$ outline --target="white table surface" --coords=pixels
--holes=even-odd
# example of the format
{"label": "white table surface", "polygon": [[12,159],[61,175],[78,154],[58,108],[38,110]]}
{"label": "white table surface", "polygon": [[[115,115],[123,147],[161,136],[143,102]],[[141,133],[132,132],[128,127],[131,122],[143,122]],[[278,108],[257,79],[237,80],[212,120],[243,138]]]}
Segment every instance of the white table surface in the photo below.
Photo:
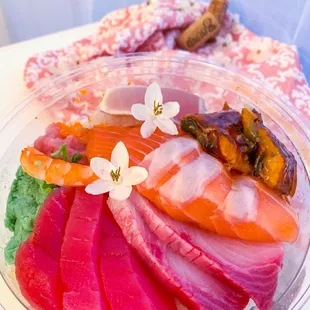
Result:
{"label": "white table surface", "polygon": [[[25,64],[28,58],[37,52],[64,47],[74,41],[90,34],[96,29],[96,24],[90,24],[85,26],[80,27],[61,32],[12,45],[0,48],[0,121],[20,102],[26,97],[29,93],[23,81],[23,72]],[[0,309],[2,310],[1,305],[7,310],[24,310],[24,309],[7,287],[0,276]],[[304,306],[304,309],[310,309],[310,303]]]}
{"label": "white table surface", "polygon": [[[79,39],[92,33],[96,28],[96,24],[90,24],[85,26],[68,30],[50,35],[0,48],[0,121],[19,103],[29,94],[29,90],[26,87],[23,81],[23,72],[26,61],[30,57],[35,53],[67,46],[71,42]],[[24,309],[6,286],[1,277],[0,278],[0,310],[2,305],[7,310],[20,310]]]}

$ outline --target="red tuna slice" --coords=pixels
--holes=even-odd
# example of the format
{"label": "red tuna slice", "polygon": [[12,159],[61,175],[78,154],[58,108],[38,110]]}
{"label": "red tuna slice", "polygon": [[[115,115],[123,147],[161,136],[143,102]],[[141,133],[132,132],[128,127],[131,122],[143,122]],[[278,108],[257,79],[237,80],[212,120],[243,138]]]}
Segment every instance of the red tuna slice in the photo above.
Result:
{"label": "red tuna slice", "polygon": [[52,258],[58,261],[60,257],[61,247],[63,239],[64,232],[69,215],[71,206],[73,202],[75,191],[75,189],[71,188],[62,187],[59,189],[54,191],[43,205],[40,210],[35,222],[33,234],[33,243],[37,244]]}
{"label": "red tuna slice", "polygon": [[167,294],[164,290],[153,278],[145,268],[144,264],[135,255],[127,242],[106,203],[104,203],[101,236],[101,260],[101,273],[102,281],[106,295],[112,310],[121,310],[138,309],[149,310],[153,309],[160,310],[168,310],[177,309],[175,299]]}
{"label": "red tuna slice", "polygon": [[63,297],[63,308],[67,310],[72,309],[87,310],[91,310],[107,309],[106,303],[101,284],[99,268],[99,255],[98,251],[99,241],[98,237],[102,219],[102,204],[103,196],[99,195],[95,196],[87,194],[84,189],[77,189],[67,225],[61,251],[60,266],[62,283],[64,288]]}
{"label": "red tuna slice", "polygon": [[58,263],[48,255],[37,245],[28,241],[22,243],[17,251],[15,263],[16,269],[16,277],[23,295],[34,309],[47,310],[55,310],[61,309],[61,288],[59,285],[57,274],[58,274]]}
{"label": "red tuna slice", "polygon": [[206,231],[189,224],[179,222],[171,218],[154,207],[151,203],[135,191],[130,198],[136,209],[142,217],[149,228],[159,239],[189,261],[194,263],[202,269],[211,272],[225,280],[231,282],[255,301],[259,309],[269,309],[272,304],[274,295],[277,285],[279,271],[281,270],[283,258],[283,244],[277,243],[267,243],[249,242],[237,239],[232,239],[220,236]]}
{"label": "red tuna slice", "polygon": [[147,263],[154,274],[182,303],[190,309],[223,310],[223,309],[238,310],[244,309],[248,302],[248,298],[244,295],[227,285],[217,278],[208,273],[203,271],[194,264],[189,262],[180,255],[175,252],[152,233],[135,208],[134,204],[128,199],[125,201],[118,201],[109,199],[108,204],[127,241],[133,246],[143,259]]}
{"label": "red tuna slice", "polygon": [[22,243],[17,252],[16,259],[16,275],[21,291],[30,304],[33,308],[46,310],[53,309],[62,309],[62,290],[60,278],[59,261],[62,242],[65,228],[75,191],[69,188],[61,188],[54,191],[47,199],[41,208],[37,217],[34,227],[34,232],[31,234],[26,242]]}
{"label": "red tuna slice", "polygon": [[[133,104],[145,102],[144,98],[147,87],[145,86],[122,86],[120,87],[110,88],[106,91],[102,101],[100,105],[100,110],[106,113],[118,115],[131,115],[131,108]],[[206,112],[206,106],[202,98],[191,93],[186,92],[181,90],[170,88],[163,88],[161,89],[163,96],[163,103],[171,101],[177,101],[180,105],[180,113],[176,117],[176,119],[181,119],[185,115],[191,113],[202,113]]]}

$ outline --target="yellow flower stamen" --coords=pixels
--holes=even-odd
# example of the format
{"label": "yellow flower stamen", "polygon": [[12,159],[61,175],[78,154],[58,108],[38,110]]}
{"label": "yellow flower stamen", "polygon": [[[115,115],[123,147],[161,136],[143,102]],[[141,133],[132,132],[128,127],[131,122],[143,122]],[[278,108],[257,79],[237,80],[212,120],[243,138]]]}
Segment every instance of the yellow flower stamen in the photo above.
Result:
{"label": "yellow flower stamen", "polygon": [[116,171],[111,170],[110,175],[112,179],[114,182],[118,182],[120,177],[120,173],[121,167],[119,167],[119,168],[115,170]]}
{"label": "yellow flower stamen", "polygon": [[158,103],[157,104],[155,99],[154,101],[154,106],[153,111],[155,116],[157,116],[161,114],[162,114],[163,110],[163,105]]}

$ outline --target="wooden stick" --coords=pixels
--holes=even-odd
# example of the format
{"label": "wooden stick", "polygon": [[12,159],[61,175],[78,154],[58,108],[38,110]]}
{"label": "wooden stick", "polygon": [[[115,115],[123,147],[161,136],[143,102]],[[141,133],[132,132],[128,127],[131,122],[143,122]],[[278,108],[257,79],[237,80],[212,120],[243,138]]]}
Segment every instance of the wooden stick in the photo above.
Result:
{"label": "wooden stick", "polygon": [[189,51],[193,51],[197,49],[203,45],[208,41],[214,41],[216,36],[219,32],[222,26],[223,22],[226,12],[228,4],[228,0],[212,0],[208,10],[201,18],[192,24],[184,31],[181,34],[177,39],[177,43],[179,47],[185,49]]}

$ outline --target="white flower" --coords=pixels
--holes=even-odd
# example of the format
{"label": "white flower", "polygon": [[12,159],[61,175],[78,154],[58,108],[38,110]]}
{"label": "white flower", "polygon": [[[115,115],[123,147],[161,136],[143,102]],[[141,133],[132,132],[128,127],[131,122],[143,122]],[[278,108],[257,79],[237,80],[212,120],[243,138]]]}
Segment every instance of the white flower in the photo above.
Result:
{"label": "white flower", "polygon": [[130,195],[132,190],[132,186],[139,184],[147,178],[148,174],[147,170],[145,168],[136,166],[128,167],[129,163],[129,154],[123,142],[118,142],[112,152],[111,158],[111,162],[103,158],[96,157],[91,159],[90,165],[93,171],[99,178],[99,179],[90,184],[86,188],[86,192],[93,195],[96,195],[108,192],[110,197],[117,200],[126,200]]}
{"label": "white flower", "polygon": [[179,112],[180,106],[178,102],[168,102],[163,105],[163,96],[160,87],[157,83],[152,83],[147,89],[145,95],[145,104],[134,104],[131,108],[131,112],[133,117],[140,121],[144,121],[141,127],[140,131],[143,138],[150,137],[157,127],[162,131],[169,134],[173,135],[177,135],[178,133],[177,127],[171,119],[176,116]]}

